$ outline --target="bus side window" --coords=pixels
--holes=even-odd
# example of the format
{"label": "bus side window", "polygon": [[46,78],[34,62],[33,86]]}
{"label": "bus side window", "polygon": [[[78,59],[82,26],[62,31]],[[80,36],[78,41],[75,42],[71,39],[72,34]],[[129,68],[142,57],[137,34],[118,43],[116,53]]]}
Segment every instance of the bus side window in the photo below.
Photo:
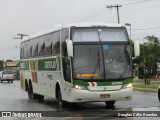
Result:
{"label": "bus side window", "polygon": [[32,57],[32,45],[30,48],[30,53],[29,57]]}
{"label": "bus side window", "polygon": [[67,50],[66,43],[66,39],[69,39],[69,30],[70,29],[66,28],[62,30],[62,38],[61,36],[62,42],[61,44],[62,48],[62,56],[65,56],[66,58],[67,54]]}
{"label": "bus side window", "polygon": [[46,45],[46,55],[51,55],[52,53],[52,42],[50,43],[47,44],[49,45]]}
{"label": "bus side window", "polygon": [[67,49],[66,42],[64,40],[62,43],[62,56],[68,57],[67,56]]}
{"label": "bus side window", "polygon": [[53,43],[52,47],[53,45],[52,50],[52,54],[55,55],[59,55],[60,53],[60,31],[55,31],[57,32],[52,33],[52,45]]}
{"label": "bus side window", "polygon": [[43,43],[42,44],[40,48],[40,51],[38,55],[41,56],[45,55],[45,42]]}
{"label": "bus side window", "polygon": [[23,58],[23,48],[21,46],[20,58]]}
{"label": "bus side window", "polygon": [[35,38],[31,41],[34,41],[30,44],[32,44],[32,57],[34,57],[38,56],[38,46],[39,46],[37,38]]}
{"label": "bus side window", "polygon": [[63,73],[65,81],[72,83],[71,82],[71,73],[70,64],[70,60],[67,58],[63,58]]}

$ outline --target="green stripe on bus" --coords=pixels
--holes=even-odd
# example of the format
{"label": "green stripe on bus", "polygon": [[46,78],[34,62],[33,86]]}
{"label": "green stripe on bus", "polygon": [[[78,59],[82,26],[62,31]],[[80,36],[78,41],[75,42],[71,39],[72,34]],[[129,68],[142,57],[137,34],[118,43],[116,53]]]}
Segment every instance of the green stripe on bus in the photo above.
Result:
{"label": "green stripe on bus", "polygon": [[60,67],[61,69],[60,64],[60,58],[58,57],[54,58],[52,58],[38,59],[32,60],[20,61],[20,70],[33,70],[48,71],[60,71]]}
{"label": "green stripe on bus", "polygon": [[[111,81],[99,82],[94,82],[98,85],[96,86],[110,86],[117,85],[121,85],[129,83],[132,83],[133,82],[133,78],[129,78],[129,79],[120,80],[118,81],[119,80],[115,81]],[[75,84],[79,85],[88,86],[91,85],[89,83],[91,82],[86,82],[82,80],[73,80],[73,84],[75,85]]]}

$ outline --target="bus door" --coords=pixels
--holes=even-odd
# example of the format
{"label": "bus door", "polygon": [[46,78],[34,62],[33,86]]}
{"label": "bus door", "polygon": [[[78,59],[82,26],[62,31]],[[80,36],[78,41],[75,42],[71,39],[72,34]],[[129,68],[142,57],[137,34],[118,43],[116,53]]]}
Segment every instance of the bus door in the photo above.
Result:
{"label": "bus door", "polygon": [[67,97],[66,99],[68,99],[71,95],[72,81],[71,83],[72,79],[71,74],[72,74],[71,69],[71,62],[70,58],[64,58],[63,61],[63,70],[65,82],[66,98]]}

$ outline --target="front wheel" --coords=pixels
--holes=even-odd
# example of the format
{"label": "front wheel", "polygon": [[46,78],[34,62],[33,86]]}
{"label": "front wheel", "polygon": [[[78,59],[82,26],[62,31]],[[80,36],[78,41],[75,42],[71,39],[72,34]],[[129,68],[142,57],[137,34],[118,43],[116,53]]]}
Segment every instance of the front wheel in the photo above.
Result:
{"label": "front wheel", "polygon": [[113,107],[114,107],[115,101],[105,101],[106,105],[106,107],[110,107],[108,108]]}
{"label": "front wheel", "polygon": [[64,100],[63,102],[62,97],[61,90],[59,88],[57,97],[58,103],[58,105],[61,110],[64,105]]}

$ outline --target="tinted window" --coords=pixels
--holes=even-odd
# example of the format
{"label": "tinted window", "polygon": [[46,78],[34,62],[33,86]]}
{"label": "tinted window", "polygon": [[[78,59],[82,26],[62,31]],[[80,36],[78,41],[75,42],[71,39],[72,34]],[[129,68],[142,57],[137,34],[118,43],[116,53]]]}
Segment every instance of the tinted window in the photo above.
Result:
{"label": "tinted window", "polygon": [[62,48],[62,56],[67,56],[67,52],[66,43],[66,39],[69,39],[69,30],[70,29],[66,28],[62,30],[62,39],[61,37],[62,41],[62,46],[61,44]]}
{"label": "tinted window", "polygon": [[77,28],[75,29],[73,29],[72,36],[74,42],[92,42],[107,41],[128,41],[128,38],[127,33],[125,28],[79,28],[79,29]]}
{"label": "tinted window", "polygon": [[3,74],[12,74],[12,71],[3,71],[2,75]]}
{"label": "tinted window", "polygon": [[52,53],[54,55],[59,55],[60,53],[60,31],[52,33],[52,40],[53,42],[52,41],[53,46]]}
{"label": "tinted window", "polygon": [[27,41],[25,41],[22,43],[21,44],[22,48],[21,49],[21,58],[27,58],[40,56],[53,55],[59,55],[60,53],[60,31],[56,31],[56,32],[41,36]]}

